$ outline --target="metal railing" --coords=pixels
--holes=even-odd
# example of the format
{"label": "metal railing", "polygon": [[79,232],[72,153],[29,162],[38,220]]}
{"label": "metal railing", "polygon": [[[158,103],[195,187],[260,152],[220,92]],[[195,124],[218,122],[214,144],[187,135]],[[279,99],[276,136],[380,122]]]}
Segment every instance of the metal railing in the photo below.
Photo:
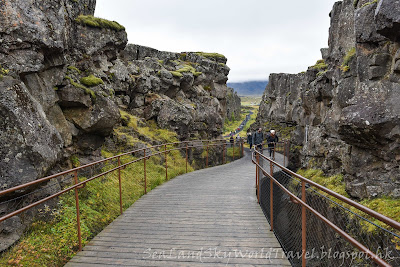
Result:
{"label": "metal railing", "polygon": [[[144,194],[146,194],[148,189],[146,167],[146,163],[151,157],[159,155],[164,156],[165,174],[165,180],[168,180],[168,156],[171,151],[181,151],[181,156],[185,155],[186,169],[186,173],[188,172],[189,158],[189,149],[201,149],[205,151],[205,168],[209,167],[209,148],[218,148],[222,149],[222,164],[227,163],[228,158],[235,159],[235,152],[243,157],[243,140],[239,142],[235,140],[233,142],[223,139],[216,140],[203,140],[187,141],[157,145],[127,152],[78,167],[55,174],[7,189],[0,192],[1,199],[7,199],[10,194],[13,197],[20,198],[24,196],[21,192],[29,192],[25,195],[30,195],[34,189],[44,183],[57,178],[73,175],[73,184],[62,190],[27,205],[19,208],[4,215],[0,219],[0,223],[21,213],[28,210],[68,192],[74,190],[75,194],[76,217],[77,223],[77,234],[80,251],[82,248],[82,243],[79,202],[79,190],[85,187],[89,182],[114,172],[118,172],[119,196],[119,213],[123,213],[122,185],[121,178],[121,170],[134,163],[143,161],[143,168]],[[79,181],[78,176],[78,172],[95,166],[99,166],[101,172],[83,180],[85,181]],[[121,158],[125,156],[135,156],[138,155],[138,157],[125,163],[121,162]],[[103,165],[113,161],[116,163],[111,169],[104,171]],[[233,148],[231,153],[228,148]]]}
{"label": "metal railing", "polygon": [[[333,222],[334,215],[334,208],[328,206],[328,211],[324,212],[316,210],[316,205],[309,200],[307,201],[311,194],[318,191],[311,189],[313,187],[322,192],[327,196],[320,195],[344,209],[356,215],[366,221],[371,222],[330,199],[333,198],[343,202],[345,204],[374,218],[398,231],[400,230],[400,223],[335,192],[293,172],[278,163],[272,159],[266,156],[260,151],[255,150],[252,155],[252,161],[256,166],[256,182],[258,203],[260,203],[261,179],[264,179],[264,191],[266,208],[263,209],[270,223],[271,231],[275,232],[274,225],[274,218],[279,219],[273,212],[278,212],[276,206],[280,203],[273,203],[284,199],[288,199],[291,206],[301,206],[301,211],[297,212],[295,216],[289,217],[294,220],[298,220],[301,216],[301,223],[291,223],[291,230],[296,231],[301,230],[301,236],[297,233],[301,240],[301,266],[305,267],[310,253],[307,249],[307,245],[308,239],[313,239],[312,230],[307,228],[307,224],[312,220],[316,220],[323,225],[336,233],[334,238],[342,237],[350,243],[352,247],[366,254],[368,258],[380,266],[391,266],[379,253],[375,253],[364,244],[358,241],[353,231],[352,235],[348,233],[350,227],[344,223],[339,227],[338,223]],[[293,181],[299,184],[297,193],[293,192],[288,184],[284,185],[275,177],[277,173],[281,173],[291,181],[293,188]],[[286,143],[282,145],[284,155],[288,156],[289,147]],[[400,236],[386,229],[380,228],[397,238]],[[323,239],[327,232],[320,234],[319,239]],[[278,201],[275,197],[278,193],[281,197]],[[310,218],[311,213],[316,218]],[[322,261],[321,254],[318,259]],[[287,215],[291,211],[286,211],[286,215]],[[318,265],[323,266],[320,261]],[[280,223],[284,221],[280,218]],[[363,264],[356,266],[366,266]],[[263,163],[267,163],[265,167]],[[278,223],[277,227],[281,227]],[[300,227],[292,227],[294,225]],[[293,242],[292,236],[290,240]],[[325,266],[333,266],[329,264]]]}

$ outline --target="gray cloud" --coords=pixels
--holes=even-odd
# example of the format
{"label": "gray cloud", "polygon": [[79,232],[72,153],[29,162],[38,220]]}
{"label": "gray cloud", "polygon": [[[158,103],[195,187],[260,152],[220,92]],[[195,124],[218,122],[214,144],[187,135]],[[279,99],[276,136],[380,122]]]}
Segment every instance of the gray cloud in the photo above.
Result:
{"label": "gray cloud", "polygon": [[328,33],[330,20],[329,13],[335,0],[287,0],[283,1],[261,0],[204,0],[200,1],[180,0],[171,0],[167,1],[157,0],[97,0],[96,16],[117,21],[125,26],[128,34],[129,42],[152,47],[161,50],[178,52],[187,51],[194,51],[217,52],[225,55],[228,59],[228,65],[231,69],[229,81],[234,82],[238,81],[267,79],[269,74],[275,72],[301,72],[321,58],[319,48],[327,47]]}

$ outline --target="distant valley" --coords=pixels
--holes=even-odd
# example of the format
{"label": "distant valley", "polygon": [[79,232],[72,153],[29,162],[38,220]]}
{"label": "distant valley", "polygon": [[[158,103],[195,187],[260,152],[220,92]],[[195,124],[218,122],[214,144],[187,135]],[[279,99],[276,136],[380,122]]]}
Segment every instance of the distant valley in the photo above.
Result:
{"label": "distant valley", "polygon": [[265,81],[251,81],[235,83],[227,83],[228,87],[230,87],[234,89],[240,96],[261,96],[263,93],[267,84],[268,84],[268,80],[263,80]]}

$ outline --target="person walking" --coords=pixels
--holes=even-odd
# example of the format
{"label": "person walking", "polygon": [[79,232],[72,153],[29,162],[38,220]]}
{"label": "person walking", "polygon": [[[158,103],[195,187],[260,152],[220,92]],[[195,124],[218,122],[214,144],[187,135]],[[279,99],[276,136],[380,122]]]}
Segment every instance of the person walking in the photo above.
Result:
{"label": "person walking", "polygon": [[252,134],[250,130],[251,129],[248,129],[247,134],[247,143],[248,143],[250,147],[250,151],[252,148],[253,142],[252,138]]}
{"label": "person walking", "polygon": [[252,142],[256,149],[260,150],[262,154],[263,145],[264,137],[264,136],[262,132],[262,128],[259,128],[257,132],[253,134],[252,141]]}
{"label": "person walking", "polygon": [[276,134],[275,130],[271,130],[269,135],[267,137],[268,148],[269,154],[269,156],[271,159],[274,154],[274,152],[276,144],[277,143],[279,142],[279,139],[277,135]]}

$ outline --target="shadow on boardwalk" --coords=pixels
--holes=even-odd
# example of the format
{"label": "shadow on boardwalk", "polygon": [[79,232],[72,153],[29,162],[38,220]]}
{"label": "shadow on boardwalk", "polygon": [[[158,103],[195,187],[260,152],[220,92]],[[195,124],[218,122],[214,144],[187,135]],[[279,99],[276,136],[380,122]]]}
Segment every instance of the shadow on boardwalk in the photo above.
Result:
{"label": "shadow on boardwalk", "polygon": [[262,266],[291,266],[284,256],[281,248],[273,233],[269,231],[269,226],[260,207],[257,203],[255,193],[255,165],[251,163],[251,155],[247,152],[244,158],[225,165],[201,170],[180,176],[158,187],[140,199],[84,247],[83,251],[77,254],[66,266],[223,266]]}

